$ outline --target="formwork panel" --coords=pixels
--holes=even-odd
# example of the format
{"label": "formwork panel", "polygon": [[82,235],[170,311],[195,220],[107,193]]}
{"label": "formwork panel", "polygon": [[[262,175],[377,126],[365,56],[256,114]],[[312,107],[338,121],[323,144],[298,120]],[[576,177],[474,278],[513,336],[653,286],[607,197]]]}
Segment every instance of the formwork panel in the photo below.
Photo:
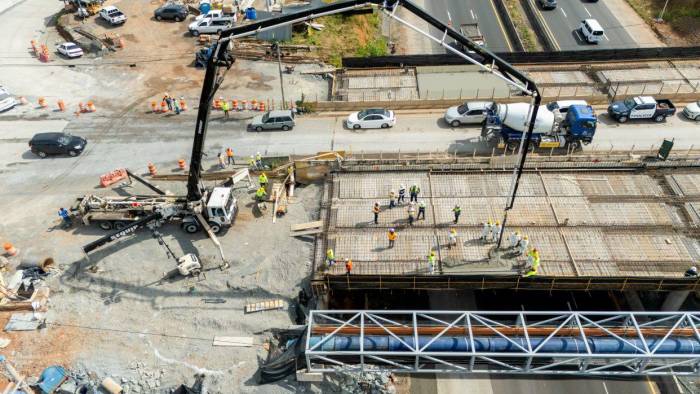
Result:
{"label": "formwork panel", "polygon": [[567,174],[542,174],[542,180],[547,192],[548,196],[582,196],[583,192],[575,176]]}
{"label": "formwork panel", "polygon": [[[458,225],[479,226],[489,220],[501,222],[507,200],[506,198],[484,198],[474,197],[472,198],[448,198],[434,199],[433,204],[435,205],[436,223],[449,226],[454,220],[453,207],[458,203],[462,211]],[[540,225],[547,226],[557,225],[548,201],[543,197],[525,197],[516,200],[516,204],[509,212],[508,221],[509,225],[520,226]]]}
{"label": "formwork panel", "polygon": [[570,261],[548,261],[541,264],[538,270],[538,275],[545,276],[553,276],[572,277],[576,276],[576,272],[573,267]]}
{"label": "formwork panel", "polygon": [[481,241],[479,231],[472,229],[457,229],[457,242],[456,246],[449,246],[449,228],[438,230],[438,240],[440,244],[440,252],[439,256],[443,264],[455,268],[467,265],[470,265],[464,269],[482,268],[489,269],[488,256],[489,249],[493,247],[493,244],[487,244]]}
{"label": "formwork panel", "polygon": [[682,195],[689,196],[700,196],[700,174],[675,174],[673,175],[666,175],[667,179],[671,179],[678,187]]}
{"label": "formwork panel", "polygon": [[[509,196],[512,178],[512,174],[435,174],[431,176],[433,197],[490,197]],[[539,177],[535,174],[523,174],[519,184],[518,193],[519,196],[544,196],[544,192],[543,185]]]}
{"label": "formwork panel", "polygon": [[[563,239],[558,229],[552,228],[539,228],[532,227],[528,228],[518,228],[522,235],[528,235],[530,248],[534,248],[538,249],[540,256],[541,262],[550,261],[569,261],[571,260]],[[516,257],[516,260],[522,263],[528,258],[524,254]]]}
{"label": "formwork panel", "polygon": [[599,262],[609,262],[612,258],[605,242],[605,233],[599,229],[566,228],[562,228],[561,233],[564,237],[567,243],[571,255],[575,261],[585,260]]}
{"label": "formwork panel", "polygon": [[642,225],[657,226],[669,226],[673,225],[673,221],[669,212],[665,205],[660,203],[644,203],[639,202],[635,203],[590,203],[589,208],[594,217],[597,225],[610,226],[629,226],[633,225],[638,226]]}
{"label": "formwork panel", "polygon": [[588,201],[582,197],[551,197],[550,200],[554,211],[559,224],[578,225],[593,225],[596,221],[594,214],[590,211]]}
{"label": "formwork panel", "polygon": [[[334,223],[336,228],[342,228],[381,227],[385,228],[392,227],[404,227],[409,226],[408,219],[408,204],[403,204],[389,209],[387,201],[382,201],[381,210],[378,219],[379,225],[374,225],[373,201],[369,200],[340,200],[334,204],[335,219]],[[424,219],[414,221],[414,226],[417,227],[433,226],[432,205],[426,199],[426,213]],[[418,207],[416,204],[416,217],[418,213]]]}
{"label": "formwork panel", "polygon": [[607,261],[580,261],[576,260],[576,266],[580,276],[600,277],[603,276],[618,276],[623,275],[618,268],[617,264]]}
{"label": "formwork panel", "polygon": [[427,261],[427,256],[432,248],[437,248],[436,239],[432,230],[414,228],[409,231],[397,229],[397,239],[393,248],[389,248],[386,230],[372,229],[342,231],[335,235],[335,255],[338,260],[350,258],[355,262],[398,261],[406,262],[421,261]]}
{"label": "formwork panel", "polygon": [[[353,261],[353,268],[350,275],[404,275],[408,274],[425,275],[429,274],[427,261],[406,262],[384,261]],[[338,261],[335,265],[329,268],[327,272],[332,275],[342,275],[346,274],[346,270],[344,261]]]}
{"label": "formwork panel", "polygon": [[663,262],[619,262],[617,265],[621,274],[624,275],[640,277],[638,276],[661,277],[675,274],[678,275],[686,271],[689,267],[689,263],[684,261],[665,261]]}
{"label": "formwork panel", "polygon": [[388,204],[388,197],[391,190],[398,194],[399,187],[403,184],[406,188],[406,199],[409,200],[409,189],[414,184],[418,185],[421,190],[419,197],[429,197],[430,193],[427,174],[423,172],[409,173],[400,172],[392,173],[385,172],[381,173],[342,173],[336,175],[337,183],[338,197],[342,199],[369,199],[378,201],[382,204]]}
{"label": "formwork panel", "polygon": [[620,261],[691,261],[691,257],[681,237],[670,233],[657,232],[653,233],[627,232],[617,232],[611,229],[606,229],[604,232],[604,239],[613,260]]}
{"label": "formwork panel", "polygon": [[662,195],[662,190],[659,184],[652,178],[646,175],[634,174],[577,174],[576,178],[584,195],[589,196],[658,196]]}

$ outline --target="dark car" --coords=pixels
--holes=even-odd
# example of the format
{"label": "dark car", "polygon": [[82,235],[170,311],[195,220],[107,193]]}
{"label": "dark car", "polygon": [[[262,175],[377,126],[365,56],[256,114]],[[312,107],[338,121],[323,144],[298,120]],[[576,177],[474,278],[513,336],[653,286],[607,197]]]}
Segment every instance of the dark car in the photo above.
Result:
{"label": "dark car", "polygon": [[55,133],[40,133],[33,136],[29,143],[31,152],[43,158],[49,155],[67,154],[74,157],[82,153],[85,148],[87,141],[83,138],[64,133]]}
{"label": "dark car", "polygon": [[555,9],[557,6],[557,1],[555,0],[539,0],[539,3],[543,10],[544,9]]}
{"label": "dark car", "polygon": [[174,20],[179,22],[185,20],[188,14],[188,8],[182,4],[172,3],[168,3],[155,10],[154,16],[158,21],[165,20]]}

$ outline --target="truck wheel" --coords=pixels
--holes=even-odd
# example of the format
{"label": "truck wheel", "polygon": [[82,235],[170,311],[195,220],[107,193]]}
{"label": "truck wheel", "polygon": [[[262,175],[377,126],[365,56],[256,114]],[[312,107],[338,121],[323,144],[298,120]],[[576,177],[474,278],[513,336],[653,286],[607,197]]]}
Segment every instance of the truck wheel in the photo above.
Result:
{"label": "truck wheel", "polygon": [[663,122],[665,120],[665,116],[663,115],[657,115],[654,119],[655,122],[660,123],[658,122]]}
{"label": "truck wheel", "polygon": [[451,122],[451,126],[454,127],[459,127],[461,124],[462,123],[458,120],[454,120]]}
{"label": "truck wheel", "polygon": [[580,150],[581,148],[581,143],[578,141],[573,141],[571,142],[570,143],[570,148],[572,152],[575,151]]}
{"label": "truck wheel", "polygon": [[113,228],[116,230],[121,230],[127,226],[127,223],[122,221],[115,221],[113,225]]}
{"label": "truck wheel", "polygon": [[100,221],[98,224],[99,227],[103,230],[108,231],[112,229],[112,223],[108,221]]}
{"label": "truck wheel", "polygon": [[618,120],[619,123],[623,123],[627,122],[628,118],[629,117],[623,116],[621,116]]}
{"label": "truck wheel", "polygon": [[186,222],[188,223],[183,223],[181,227],[186,233],[193,234],[199,231],[199,225],[195,222]]}
{"label": "truck wheel", "polygon": [[214,234],[219,234],[221,230],[221,226],[216,222],[212,221],[211,220],[208,224],[211,230]]}

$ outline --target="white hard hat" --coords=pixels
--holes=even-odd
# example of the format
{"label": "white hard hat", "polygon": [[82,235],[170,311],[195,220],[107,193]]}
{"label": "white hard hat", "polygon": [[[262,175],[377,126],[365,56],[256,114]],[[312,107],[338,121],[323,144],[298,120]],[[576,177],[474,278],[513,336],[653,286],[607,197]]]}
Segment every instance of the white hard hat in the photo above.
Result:
{"label": "white hard hat", "polygon": [[697,272],[697,267],[693,266],[691,266],[690,269],[692,272]]}

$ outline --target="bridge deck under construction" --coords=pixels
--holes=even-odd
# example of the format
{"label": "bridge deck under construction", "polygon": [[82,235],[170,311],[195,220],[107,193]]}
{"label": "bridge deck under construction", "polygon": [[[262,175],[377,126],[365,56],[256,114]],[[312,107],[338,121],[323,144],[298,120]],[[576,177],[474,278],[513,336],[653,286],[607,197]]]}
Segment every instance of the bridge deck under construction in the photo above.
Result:
{"label": "bridge deck under construction", "polygon": [[[482,223],[487,220],[502,220],[511,180],[512,172],[438,172],[414,171],[336,172],[327,184],[323,215],[327,223],[316,253],[315,268],[328,280],[356,282],[363,276],[383,277],[385,287],[390,284],[394,276],[435,283],[440,277],[518,278],[526,257],[505,253],[494,259],[494,243],[481,242]],[[590,280],[650,278],[672,282],[683,277],[683,273],[700,257],[700,244],[695,234],[700,218],[700,171],[689,169],[649,173],[642,171],[531,171],[523,174],[515,207],[509,212],[503,245],[507,245],[506,235],[516,230],[529,237],[531,246],[540,250],[541,265],[537,279],[549,278],[582,281]],[[420,187],[419,199],[427,204],[425,218],[408,225],[408,203],[391,209],[387,206],[389,190],[398,191],[401,184],[409,188],[413,183]],[[427,259],[430,249],[437,252],[439,263],[435,274],[430,274]],[[325,248],[333,248],[339,264],[324,268]],[[388,228],[395,228],[398,235],[394,248],[389,248],[387,234]],[[382,206],[378,224],[374,224],[372,207],[376,200]],[[452,209],[457,203],[463,210],[458,224],[453,224]],[[345,278],[344,258],[353,260],[352,278]],[[456,246],[448,246],[448,232],[454,227],[458,234]],[[477,281],[468,287],[480,287]]]}

